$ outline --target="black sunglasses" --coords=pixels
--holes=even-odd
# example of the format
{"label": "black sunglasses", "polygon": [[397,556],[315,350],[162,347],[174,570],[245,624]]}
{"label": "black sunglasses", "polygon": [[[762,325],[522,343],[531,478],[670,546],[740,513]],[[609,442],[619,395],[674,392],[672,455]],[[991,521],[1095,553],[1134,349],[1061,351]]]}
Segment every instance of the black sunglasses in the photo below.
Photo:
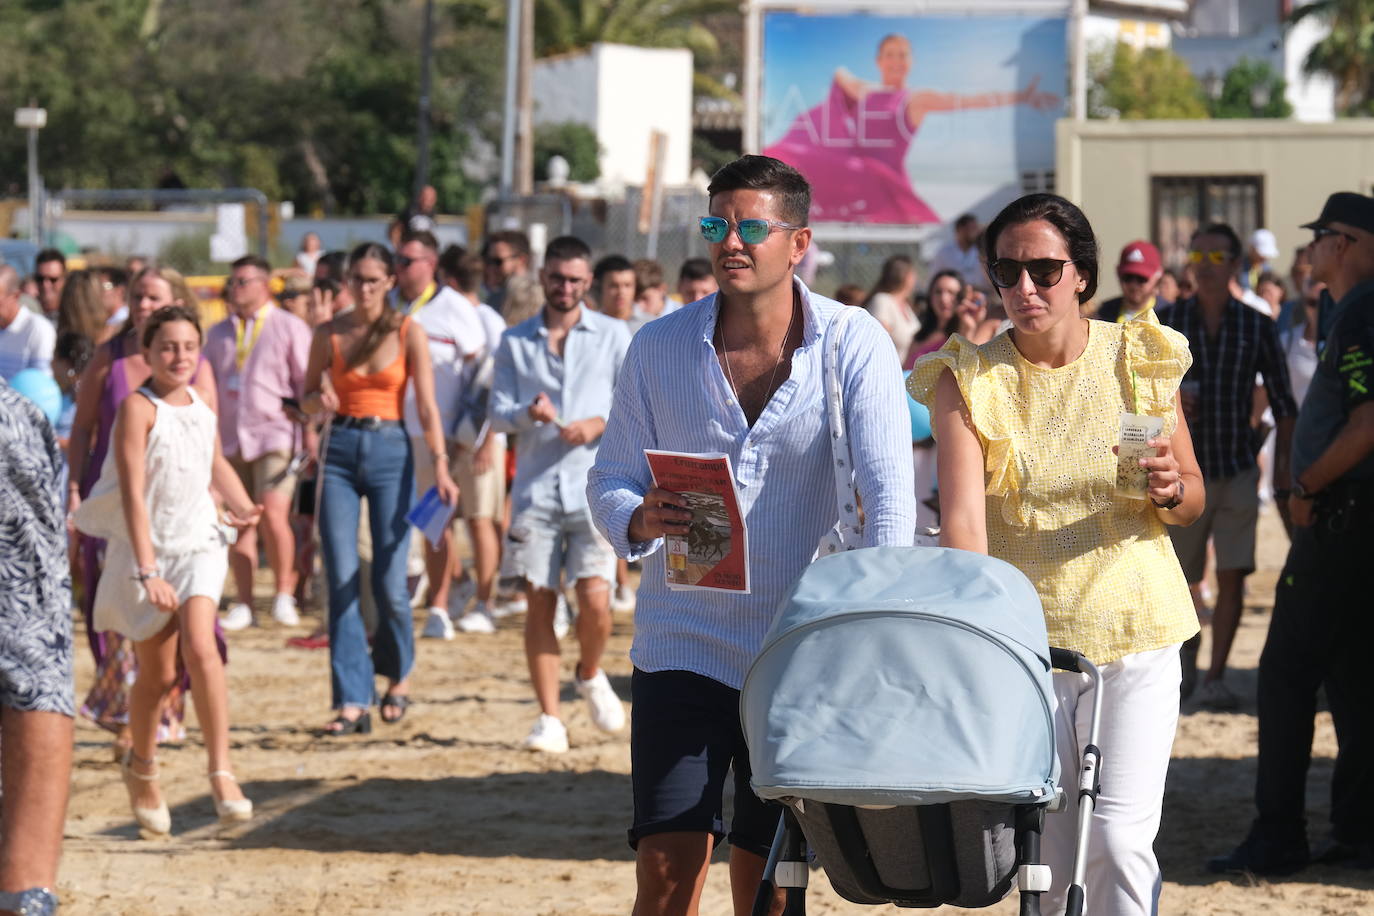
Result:
{"label": "black sunglasses", "polygon": [[1065,260],[1048,258],[1041,258],[1024,261],[1000,257],[989,264],[989,275],[995,285],[1000,288],[1011,288],[1018,284],[1023,271],[1027,273],[1034,284],[1042,288],[1053,287],[1060,281],[1066,264],[1073,263],[1072,259]]}
{"label": "black sunglasses", "polygon": [[1314,243],[1319,241],[1325,237],[1333,235],[1342,236],[1352,242],[1358,241],[1354,236],[1339,230],[1334,229],[1327,227],[1314,227],[1312,231],[1314,235]]}

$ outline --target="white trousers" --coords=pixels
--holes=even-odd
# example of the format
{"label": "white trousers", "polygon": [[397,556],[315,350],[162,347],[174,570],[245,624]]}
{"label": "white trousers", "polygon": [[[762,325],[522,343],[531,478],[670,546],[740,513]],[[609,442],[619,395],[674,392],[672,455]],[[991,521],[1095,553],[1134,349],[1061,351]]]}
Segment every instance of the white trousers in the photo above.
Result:
{"label": "white trousers", "polygon": [[[1157,915],[1162,876],[1152,847],[1159,828],[1165,782],[1178,718],[1180,677],[1179,646],[1174,646],[1133,654],[1099,668],[1103,678],[1103,703],[1098,745],[1101,751],[1100,791],[1093,816],[1087,852],[1085,913],[1095,916]],[[1052,674],[1056,700],[1055,724],[1057,750],[1068,809],[1047,815],[1042,847],[1043,861],[1053,869],[1053,890],[1044,897],[1046,913],[1063,914],[1072,872],[1079,810],[1077,784],[1083,749],[1088,742],[1092,707],[1091,682],[1087,675],[1060,671]]]}

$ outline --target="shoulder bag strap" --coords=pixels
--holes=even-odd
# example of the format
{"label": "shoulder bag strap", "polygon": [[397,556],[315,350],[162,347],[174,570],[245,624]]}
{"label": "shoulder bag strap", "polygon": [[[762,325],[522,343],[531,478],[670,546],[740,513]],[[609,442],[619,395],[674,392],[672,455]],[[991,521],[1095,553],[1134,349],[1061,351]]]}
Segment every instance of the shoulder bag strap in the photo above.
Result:
{"label": "shoulder bag strap", "polygon": [[820,553],[854,549],[863,543],[862,526],[858,510],[858,501],[845,418],[843,391],[839,367],[839,353],[844,329],[853,313],[852,307],[845,307],[829,322],[823,338],[822,363],[824,404],[830,435],[839,519],[835,530],[829,533],[823,541]]}

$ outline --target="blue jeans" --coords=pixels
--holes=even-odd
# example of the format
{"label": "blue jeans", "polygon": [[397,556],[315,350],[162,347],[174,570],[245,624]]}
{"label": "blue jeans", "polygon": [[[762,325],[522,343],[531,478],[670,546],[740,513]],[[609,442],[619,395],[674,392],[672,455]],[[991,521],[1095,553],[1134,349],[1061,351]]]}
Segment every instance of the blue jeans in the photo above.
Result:
{"label": "blue jeans", "polygon": [[[407,677],[414,663],[414,638],[406,572],[410,527],[406,519],[413,487],[413,466],[410,442],[403,428],[396,426],[371,430],[334,427],[330,432],[324,461],[318,513],[321,545],[329,595],[329,629],[333,707],[367,707],[374,701],[376,673],[397,682]],[[357,543],[361,498],[367,498],[373,550],[371,586],[380,619],[370,653],[359,601],[360,567]]]}

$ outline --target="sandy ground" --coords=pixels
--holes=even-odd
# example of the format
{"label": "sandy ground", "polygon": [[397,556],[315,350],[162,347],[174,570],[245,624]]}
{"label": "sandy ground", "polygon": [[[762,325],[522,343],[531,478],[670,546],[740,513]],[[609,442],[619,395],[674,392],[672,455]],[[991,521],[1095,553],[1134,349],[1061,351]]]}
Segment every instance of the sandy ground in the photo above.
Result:
{"label": "sandy ground", "polygon": [[[627,914],[634,896],[634,865],[623,834],[630,817],[629,737],[600,734],[568,687],[563,696],[573,749],[563,756],[535,755],[515,748],[538,712],[527,685],[520,639],[521,618],[512,618],[493,636],[462,636],[451,643],[421,641],[414,685],[415,706],[400,726],[375,725],[372,735],[326,740],[313,732],[328,716],[328,653],[284,648],[289,631],[268,625],[231,635],[230,683],[235,767],[258,811],[253,822],[225,831],[215,824],[198,733],[193,727],[184,745],[162,750],[164,784],[173,813],[173,837],[160,843],[138,838],[105,733],[86,722],[78,724],[76,764],[59,891],[69,914],[424,913]],[[1349,914],[1374,912],[1374,874],[1316,866],[1285,882],[1253,881],[1208,875],[1201,863],[1241,839],[1251,816],[1256,726],[1252,699],[1236,714],[1211,714],[1184,707],[1157,848],[1166,879],[1162,910],[1172,913],[1247,914]],[[1274,584],[1287,544],[1272,514],[1264,520],[1261,558],[1233,658],[1237,691],[1251,698]],[[1334,738],[1328,715],[1318,720],[1317,753],[1308,794],[1314,840],[1325,826]],[[628,696],[630,617],[617,616],[606,666],[620,695]],[[840,900],[820,872],[814,872],[808,902],[811,913],[899,912],[895,908],[865,909]],[[702,912],[729,913],[728,878],[722,864],[709,875]],[[83,696],[93,674],[88,656],[78,665],[78,696]],[[989,912],[1015,913],[1015,897]],[[568,677],[576,645],[568,642]]]}

